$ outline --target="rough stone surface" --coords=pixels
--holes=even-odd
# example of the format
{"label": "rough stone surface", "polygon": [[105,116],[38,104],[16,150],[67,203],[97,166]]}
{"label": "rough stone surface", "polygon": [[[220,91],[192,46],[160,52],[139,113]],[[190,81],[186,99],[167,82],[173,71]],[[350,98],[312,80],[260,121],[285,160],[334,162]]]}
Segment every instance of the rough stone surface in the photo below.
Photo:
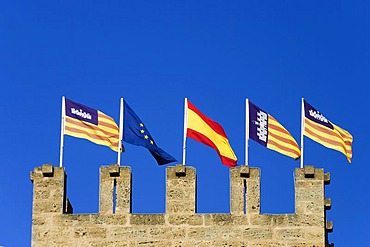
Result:
{"label": "rough stone surface", "polygon": [[178,247],[197,246],[260,247],[269,246],[273,247],[288,246],[304,247],[309,246],[321,247],[328,246],[327,234],[334,229],[332,222],[327,221],[325,210],[331,207],[331,200],[325,197],[324,188],[330,178],[330,174],[324,174],[323,169],[317,169],[311,166],[306,168],[295,170],[295,214],[260,214],[260,169],[246,166],[232,168],[230,174],[230,214],[196,214],[196,174],[194,168],[180,165],[173,167],[167,167],[166,190],[166,214],[131,214],[131,171],[129,167],[121,167],[117,165],[103,166],[100,170],[100,198],[98,214],[71,214],[72,208],[67,198],[65,183],[66,176],[63,168],[57,167],[48,164],[35,168],[31,175],[33,185],[32,246],[121,246],[128,247],[141,246]]}

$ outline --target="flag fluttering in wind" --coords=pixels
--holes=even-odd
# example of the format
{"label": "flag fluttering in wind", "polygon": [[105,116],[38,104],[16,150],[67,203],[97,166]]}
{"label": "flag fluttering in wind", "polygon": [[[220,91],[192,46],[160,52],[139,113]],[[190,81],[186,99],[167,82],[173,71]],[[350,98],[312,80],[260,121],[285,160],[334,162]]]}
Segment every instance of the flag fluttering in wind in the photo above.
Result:
{"label": "flag fluttering in wind", "polygon": [[247,131],[249,131],[249,138],[268,148],[276,151],[280,153],[296,159],[300,158],[300,149],[297,143],[290,133],[274,118],[269,114],[258,107],[251,102],[247,100],[247,112],[250,112],[248,117],[249,121]]}
{"label": "flag fluttering in wind", "polygon": [[166,152],[157,146],[153,138],[144,124],[127,103],[126,101],[123,101],[123,137],[123,141],[135,145],[141,146],[147,148],[156,160],[159,165],[163,165],[169,163],[178,161]]}
{"label": "flag fluttering in wind", "polygon": [[119,129],[113,118],[97,110],[75,102],[63,97],[64,99],[64,115],[63,134],[72,136],[74,137],[86,139],[94,143],[110,147],[112,149],[118,152],[119,134]]}
{"label": "flag fluttering in wind", "polygon": [[[191,138],[204,144],[216,150],[222,162],[226,166],[231,167],[235,167],[237,164],[237,159],[228,141],[228,137],[227,137],[223,127],[216,122],[212,120],[199,111],[193,104],[185,99],[185,114],[184,125],[186,136]],[[186,138],[184,136],[184,144]],[[184,145],[184,151],[185,149],[185,143]],[[185,158],[185,152],[184,155]]]}
{"label": "flag fluttering in wind", "polygon": [[349,163],[351,163],[352,155],[352,144],[353,138],[351,134],[347,131],[339,127],[332,123],[317,110],[308,103],[303,99],[302,102],[303,106],[302,113],[304,114],[303,125],[303,135],[308,137],[317,142],[325,146],[325,147],[333,149],[343,153],[346,157]]}

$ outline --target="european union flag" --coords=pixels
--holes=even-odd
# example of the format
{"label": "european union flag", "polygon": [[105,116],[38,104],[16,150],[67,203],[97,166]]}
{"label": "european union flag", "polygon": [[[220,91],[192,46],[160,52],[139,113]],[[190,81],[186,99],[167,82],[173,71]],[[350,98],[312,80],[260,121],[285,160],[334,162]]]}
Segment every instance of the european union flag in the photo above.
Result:
{"label": "european union flag", "polygon": [[159,165],[161,165],[177,161],[177,160],[160,148],[157,145],[144,124],[127,103],[128,102],[124,101],[123,137],[123,140],[128,143],[135,145],[142,146],[148,149],[153,156],[156,160]]}

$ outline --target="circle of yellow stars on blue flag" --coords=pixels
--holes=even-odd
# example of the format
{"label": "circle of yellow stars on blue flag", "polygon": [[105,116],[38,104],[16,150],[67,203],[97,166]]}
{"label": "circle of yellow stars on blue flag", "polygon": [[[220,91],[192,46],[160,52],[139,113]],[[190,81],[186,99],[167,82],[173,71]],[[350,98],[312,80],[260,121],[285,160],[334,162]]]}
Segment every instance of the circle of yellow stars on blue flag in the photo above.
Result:
{"label": "circle of yellow stars on blue flag", "polygon": [[154,145],[154,142],[150,136],[145,133],[145,128],[143,123],[140,123],[139,126],[141,127],[140,132],[142,135],[143,133],[143,137],[145,140],[149,140],[149,143],[152,145]]}

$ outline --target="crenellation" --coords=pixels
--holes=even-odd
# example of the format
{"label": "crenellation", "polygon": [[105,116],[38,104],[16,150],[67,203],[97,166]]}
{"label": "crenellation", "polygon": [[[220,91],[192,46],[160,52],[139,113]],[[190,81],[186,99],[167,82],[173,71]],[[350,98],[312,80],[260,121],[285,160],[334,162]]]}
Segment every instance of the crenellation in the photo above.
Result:
{"label": "crenellation", "polygon": [[[113,164],[113,165],[101,167],[100,172],[100,204],[99,210],[100,214],[123,214],[131,212],[131,171],[130,167],[120,167],[119,165]],[[116,203],[114,207],[114,199]]]}
{"label": "crenellation", "polygon": [[166,187],[166,213],[171,214],[171,213],[180,214],[194,214],[196,211],[196,175],[194,167],[186,167],[182,165],[177,165],[174,167],[168,167],[166,171],[167,172]]}
{"label": "crenellation", "polygon": [[241,167],[231,168],[230,173],[230,189],[231,193],[230,198],[230,213],[233,214],[260,213],[260,170],[257,168],[251,168],[248,166],[239,166]]}
{"label": "crenellation", "polygon": [[202,214],[196,213],[196,173],[194,168],[177,165],[173,167],[167,167],[166,184],[166,214],[131,214],[131,181],[132,177],[130,167],[122,167],[117,165],[103,166],[100,170],[100,190],[99,213],[95,214],[72,214],[72,206],[67,198],[66,189],[66,176],[63,168],[55,167],[48,164],[35,168],[31,175],[31,179],[34,185],[32,233],[32,246],[179,246],[183,247],[190,246],[243,246],[247,247],[258,246],[310,246],[321,247],[328,246],[327,234],[333,230],[333,222],[327,221],[325,210],[331,208],[331,199],[325,197],[324,189],[331,175],[311,166],[295,169],[295,214],[260,214],[260,169],[247,166],[242,166],[230,169],[230,213],[216,213]]}
{"label": "crenellation", "polygon": [[59,167],[54,167],[50,164],[46,164],[41,167],[37,167],[30,175],[31,181],[33,182],[34,188],[33,192],[34,196],[33,205],[33,216],[37,216],[37,214],[48,213],[65,213],[65,205],[66,201],[65,196],[65,185],[66,177],[63,169]]}

